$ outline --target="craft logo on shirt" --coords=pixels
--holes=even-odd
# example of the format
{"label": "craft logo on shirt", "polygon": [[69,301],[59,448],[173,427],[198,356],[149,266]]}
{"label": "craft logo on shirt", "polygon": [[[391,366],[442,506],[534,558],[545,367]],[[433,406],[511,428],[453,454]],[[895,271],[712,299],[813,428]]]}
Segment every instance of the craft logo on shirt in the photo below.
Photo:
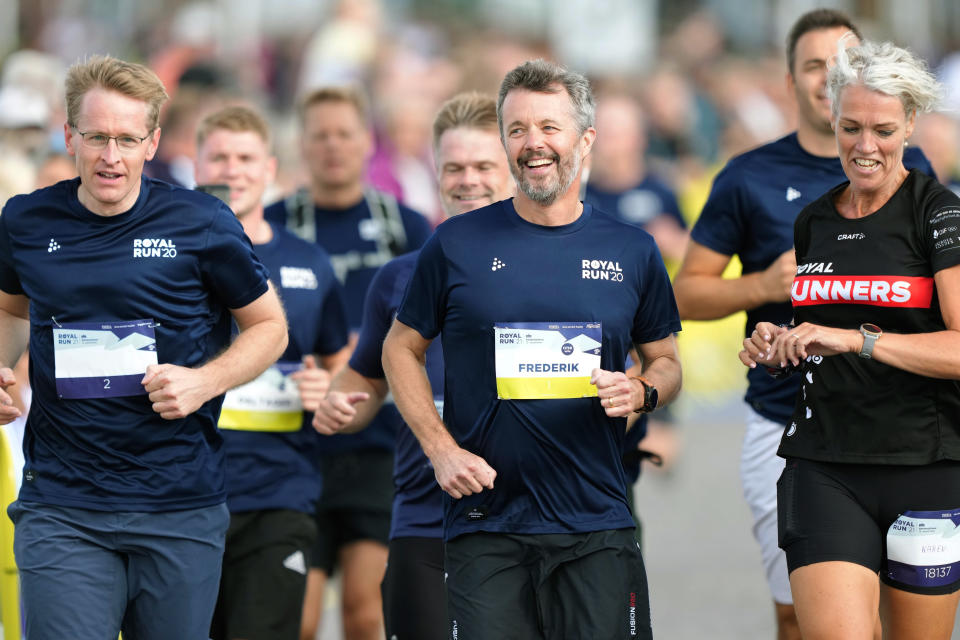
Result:
{"label": "craft logo on shirt", "polygon": [[929,308],[932,298],[934,287],[933,277],[883,276],[798,276],[793,283],[791,293],[793,306],[803,306],[825,304],[863,304],[875,306],[910,308]]}
{"label": "craft logo on shirt", "polygon": [[171,239],[157,238],[142,238],[133,240],[133,257],[144,257],[175,258],[177,254],[176,244]]}
{"label": "craft logo on shirt", "polygon": [[595,259],[582,259],[581,266],[582,279],[601,280],[605,280],[619,282],[623,282],[623,272],[618,261],[611,261]]}
{"label": "craft logo on shirt", "polygon": [[491,271],[497,271],[506,267],[507,265],[497,257],[494,257],[492,262]]}
{"label": "craft logo on shirt", "polygon": [[315,274],[313,270],[308,268],[281,266],[280,269],[281,287],[287,289],[305,289],[314,290],[318,288],[318,282]]}
{"label": "craft logo on shirt", "polygon": [[788,187],[786,191],[786,201],[791,202],[801,197],[802,193],[792,187]]}
{"label": "craft logo on shirt", "polygon": [[50,253],[54,252],[60,249],[61,245],[53,238],[51,238],[47,248],[47,252]]}
{"label": "craft logo on shirt", "polygon": [[837,239],[838,241],[849,240],[860,240],[865,239],[865,234],[859,233],[846,234],[840,233],[842,234],[838,234]]}

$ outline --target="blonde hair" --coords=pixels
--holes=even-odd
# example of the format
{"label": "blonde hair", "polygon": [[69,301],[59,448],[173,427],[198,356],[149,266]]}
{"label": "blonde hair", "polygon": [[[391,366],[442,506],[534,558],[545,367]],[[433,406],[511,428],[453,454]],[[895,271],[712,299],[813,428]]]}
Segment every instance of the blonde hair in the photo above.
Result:
{"label": "blonde hair", "polygon": [[155,73],[144,65],[128,62],[108,56],[93,56],[70,67],[67,73],[65,98],[68,125],[76,127],[83,97],[91,89],[100,88],[116,92],[128,97],[145,102],[148,106],[147,127],[151,133],[158,127],[160,107],[169,98],[162,83]]}
{"label": "blonde hair", "polygon": [[250,107],[239,105],[235,105],[221,109],[206,116],[199,124],[197,130],[197,146],[202,146],[207,137],[215,130],[222,129],[233,132],[252,132],[258,135],[266,145],[270,145],[270,134],[268,125],[264,118],[256,111]]}
{"label": "blonde hair", "polygon": [[440,108],[434,119],[433,128],[433,144],[436,149],[442,136],[446,131],[460,127],[485,130],[496,133],[498,129],[496,103],[493,97],[477,92],[464,92],[457,95],[445,102]]}
{"label": "blonde hair", "polygon": [[941,95],[941,86],[930,72],[925,61],[913,54],[910,50],[896,46],[890,42],[878,43],[864,40],[859,46],[846,48],[845,43],[852,34],[848,34],[839,41],[837,54],[827,76],[827,92],[834,117],[839,114],[839,98],[843,89],[850,85],[861,84],[870,90],[900,99],[907,117],[916,112],[929,112],[937,106]]}

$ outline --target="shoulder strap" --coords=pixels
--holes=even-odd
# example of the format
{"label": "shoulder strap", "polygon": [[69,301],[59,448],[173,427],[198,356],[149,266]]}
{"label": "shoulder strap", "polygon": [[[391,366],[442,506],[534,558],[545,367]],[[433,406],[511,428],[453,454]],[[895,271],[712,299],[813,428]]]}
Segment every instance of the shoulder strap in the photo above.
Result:
{"label": "shoulder strap", "polygon": [[398,202],[393,195],[373,189],[366,189],[365,196],[371,217],[379,221],[386,232],[388,249],[393,257],[406,253],[407,249],[407,240]]}
{"label": "shoulder strap", "polygon": [[302,187],[289,196],[284,201],[287,215],[286,222],[287,229],[299,237],[311,243],[316,243],[316,233],[315,210],[310,193],[306,187]]}

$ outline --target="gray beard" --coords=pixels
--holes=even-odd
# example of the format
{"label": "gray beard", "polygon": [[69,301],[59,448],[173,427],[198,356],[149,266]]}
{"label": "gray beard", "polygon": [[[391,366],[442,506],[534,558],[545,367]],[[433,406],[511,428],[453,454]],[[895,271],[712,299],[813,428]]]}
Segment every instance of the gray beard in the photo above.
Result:
{"label": "gray beard", "polygon": [[526,197],[543,206],[549,206],[561,195],[568,191],[580,170],[580,159],[578,153],[574,150],[572,162],[567,167],[561,162],[558,166],[558,180],[555,187],[545,186],[541,187],[535,186],[521,177],[519,167],[514,172],[514,177],[519,189]]}

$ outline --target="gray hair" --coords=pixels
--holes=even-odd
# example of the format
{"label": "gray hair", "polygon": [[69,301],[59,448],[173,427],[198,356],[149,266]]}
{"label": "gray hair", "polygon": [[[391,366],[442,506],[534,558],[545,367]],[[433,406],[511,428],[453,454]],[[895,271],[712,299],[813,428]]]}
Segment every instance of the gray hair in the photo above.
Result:
{"label": "gray hair", "polygon": [[569,70],[564,67],[542,59],[538,59],[523,63],[507,73],[500,87],[497,104],[498,126],[503,139],[503,104],[508,93],[515,89],[525,89],[531,91],[545,93],[558,93],[558,85],[564,89],[569,96],[573,110],[573,115],[578,128],[578,133],[583,134],[586,130],[594,125],[595,113],[595,103],[589,81],[584,75]]}
{"label": "gray hair", "polygon": [[839,100],[842,90],[850,85],[861,84],[868,89],[900,99],[907,117],[914,113],[932,111],[937,105],[941,96],[941,86],[930,72],[925,61],[907,49],[896,46],[890,42],[878,43],[864,40],[859,46],[846,48],[845,43],[853,34],[848,34],[839,41],[838,52],[827,76],[827,91],[834,117],[839,114]]}

